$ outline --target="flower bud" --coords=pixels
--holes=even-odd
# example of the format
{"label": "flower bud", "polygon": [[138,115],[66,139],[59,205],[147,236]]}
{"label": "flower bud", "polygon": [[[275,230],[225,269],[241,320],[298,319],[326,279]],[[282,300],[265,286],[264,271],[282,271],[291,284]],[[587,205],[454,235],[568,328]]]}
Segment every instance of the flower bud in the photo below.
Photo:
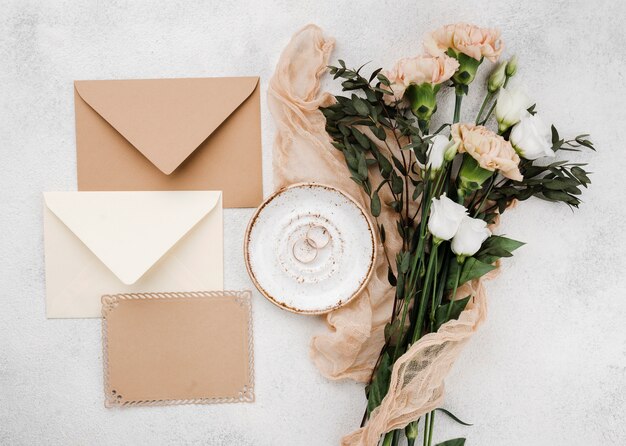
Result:
{"label": "flower bud", "polygon": [[461,141],[458,141],[452,140],[448,146],[444,154],[444,159],[449,162],[453,160],[457,153],[461,143]]}
{"label": "flower bud", "polygon": [[[416,421],[409,423],[405,428],[405,434],[409,443],[410,444],[414,444],[414,443],[417,438],[418,434],[418,426]],[[410,442],[412,441],[413,443]]]}
{"label": "flower bud", "polygon": [[405,93],[414,114],[421,120],[428,121],[437,108],[436,95],[440,88],[440,85],[435,85],[428,83],[424,83],[419,85],[413,84],[409,85]]}
{"label": "flower bud", "polygon": [[500,89],[504,84],[507,76],[506,76],[505,72],[507,68],[508,64],[506,61],[500,63],[496,69],[492,72],[488,80],[487,88],[490,93],[494,93]]}
{"label": "flower bud", "polygon": [[519,122],[521,118],[527,114],[527,109],[533,105],[533,101],[519,88],[502,88],[500,91],[495,110],[496,117],[498,124],[499,130],[501,133],[518,122]]}
{"label": "flower bud", "polygon": [[474,59],[474,58],[462,53],[458,53],[451,49],[446,53],[450,56],[455,58],[459,63],[459,67],[453,76],[452,79],[455,85],[463,85],[467,86],[474,80],[478,68],[482,61]]}
{"label": "flower bud", "polygon": [[440,170],[444,164],[445,158],[445,153],[448,148],[450,142],[446,136],[440,135],[436,135],[431,138],[431,144],[427,152],[428,159],[427,160],[426,166],[431,169],[432,172],[436,172]]}
{"label": "flower bud", "polygon": [[441,135],[434,135],[431,139],[431,144],[427,152],[428,158],[426,166],[431,169],[433,174],[439,171],[443,167],[445,162],[451,161],[456,155],[460,142],[448,139],[448,137]]}
{"label": "flower bud", "polygon": [[459,187],[458,192],[461,199],[468,195],[467,194],[480,189],[483,183],[493,175],[492,171],[482,168],[473,156],[465,155],[458,174],[459,180]]}
{"label": "flower bud", "polygon": [[505,74],[507,78],[512,77],[516,74],[517,70],[518,59],[516,55],[513,55],[509,60],[506,67]]}

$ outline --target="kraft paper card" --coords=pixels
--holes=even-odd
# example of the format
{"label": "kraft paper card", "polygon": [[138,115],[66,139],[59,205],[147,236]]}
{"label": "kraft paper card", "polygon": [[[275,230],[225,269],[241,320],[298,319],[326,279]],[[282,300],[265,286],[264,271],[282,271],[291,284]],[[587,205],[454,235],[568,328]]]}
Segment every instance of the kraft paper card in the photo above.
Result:
{"label": "kraft paper card", "polygon": [[256,207],[262,202],[262,167],[259,77],[231,77],[227,78],[200,78],[176,79],[75,81],[75,101],[78,191],[223,190],[224,207]]}
{"label": "kraft paper card", "polygon": [[253,383],[252,327],[250,291],[129,294],[102,297],[104,375],[105,381],[105,403],[106,407],[117,406],[250,402],[254,400]]}
{"label": "kraft paper card", "polygon": [[44,232],[46,291],[46,313],[49,318],[101,317],[101,297],[106,294],[173,291],[223,290],[223,225],[221,191],[132,192],[44,192]]}

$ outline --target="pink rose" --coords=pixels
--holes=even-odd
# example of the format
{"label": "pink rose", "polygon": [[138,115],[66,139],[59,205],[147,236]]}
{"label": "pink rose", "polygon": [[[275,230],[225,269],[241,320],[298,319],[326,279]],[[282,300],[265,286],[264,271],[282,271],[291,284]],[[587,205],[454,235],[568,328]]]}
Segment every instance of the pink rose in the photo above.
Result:
{"label": "pink rose", "polygon": [[450,48],[459,53],[462,53],[477,60],[485,57],[495,63],[504,49],[504,45],[500,38],[500,31],[496,29],[480,28],[476,26],[463,23],[459,23],[445,26],[427,35],[425,39],[424,46],[429,54],[434,55],[439,55],[443,54]]}
{"label": "pink rose", "polygon": [[476,126],[472,124],[454,124],[451,129],[451,134],[454,141],[460,144],[458,151],[470,154],[479,164],[484,169],[491,171],[498,170],[504,177],[520,182],[523,178],[519,169],[520,158],[513,148],[510,142],[483,126]]}
{"label": "pink rose", "polygon": [[[385,95],[384,100],[389,105],[401,100],[408,86],[412,84],[419,85],[426,83],[436,85],[448,80],[453,76],[459,65],[457,60],[444,54],[440,56],[419,56],[401,59],[397,62],[391,70],[381,72],[388,78],[391,83],[391,90],[394,94],[392,95]],[[383,85],[383,88],[389,89]]]}

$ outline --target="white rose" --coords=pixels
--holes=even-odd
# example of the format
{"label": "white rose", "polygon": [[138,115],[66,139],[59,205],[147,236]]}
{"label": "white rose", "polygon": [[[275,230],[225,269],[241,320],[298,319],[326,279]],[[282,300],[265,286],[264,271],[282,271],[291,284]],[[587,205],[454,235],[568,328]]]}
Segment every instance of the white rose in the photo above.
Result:
{"label": "white rose", "polygon": [[533,105],[533,101],[519,88],[509,88],[511,89],[502,88],[500,91],[495,110],[497,121],[499,125],[499,131],[502,132],[521,120],[521,118],[527,114],[527,109]]}
{"label": "white rose", "polygon": [[451,200],[444,194],[438,199],[433,197],[428,225],[428,229],[434,237],[440,240],[450,240],[456,234],[462,219],[467,215],[467,209],[463,206]]}
{"label": "white rose", "polygon": [[551,147],[551,131],[541,118],[536,115],[530,115],[522,118],[520,122],[513,127],[509,139],[511,143],[520,156],[526,159],[533,160],[543,157],[554,157],[555,154]]}
{"label": "white rose", "polygon": [[466,216],[462,220],[456,233],[456,234],[452,240],[451,247],[452,251],[458,256],[472,256],[479,250],[483,242],[491,235],[491,231],[487,227],[487,223],[481,219],[477,219]]}

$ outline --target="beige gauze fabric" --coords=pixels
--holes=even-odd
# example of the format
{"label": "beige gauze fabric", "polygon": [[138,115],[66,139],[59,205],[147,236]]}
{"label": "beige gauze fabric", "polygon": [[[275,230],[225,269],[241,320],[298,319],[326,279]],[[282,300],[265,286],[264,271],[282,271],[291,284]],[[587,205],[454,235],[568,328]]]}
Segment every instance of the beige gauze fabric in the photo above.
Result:
{"label": "beige gauze fabric", "polygon": [[[277,134],[274,150],[274,182],[277,189],[297,182],[318,182],[338,187],[351,195],[365,207],[369,209],[369,200],[366,194],[351,180],[342,154],[330,144],[330,139],[325,130],[325,119],[318,108],[333,103],[332,94],[320,92],[320,79],[326,71],[334,41],[326,38],[318,27],[309,25],[296,33],[281,55],[274,75],[269,84],[268,103],[277,127]],[[412,346],[394,365],[389,392],[371,416],[367,425],[342,439],[343,446],[375,446],[384,432],[404,426],[440,405],[443,399],[445,378],[464,345],[486,317],[486,299],[482,283],[476,281],[459,288],[457,297],[473,296],[459,319],[444,324],[437,333],[428,334]],[[330,379],[347,378],[362,382],[368,382],[384,342],[384,327],[391,315],[394,292],[387,279],[387,264],[380,243],[374,274],[363,292],[347,305],[328,314],[326,320],[329,331],[313,338],[311,346],[311,357],[321,372]],[[387,227],[387,248],[391,256],[401,247],[401,240],[395,230],[395,217],[391,211],[384,209],[377,223]],[[381,179],[373,177],[371,183],[376,184]],[[397,153],[397,145],[389,149]],[[388,197],[380,197],[385,201],[390,201]]]}
{"label": "beige gauze fabric", "polygon": [[[359,186],[350,179],[342,153],[333,147],[325,130],[325,119],[318,108],[333,103],[332,94],[320,92],[320,78],[326,72],[330,54],[334,46],[334,40],[325,38],[318,27],[310,25],[296,33],[282,54],[268,88],[268,103],[277,127],[277,133],[273,154],[274,185],[277,189],[297,182],[316,182],[337,187],[350,195],[368,210],[369,199]],[[387,281],[387,266],[380,244],[374,272],[365,290],[350,303],[326,316],[329,332],[315,337],[312,342],[311,355],[316,365],[325,376],[331,379],[347,378],[362,382],[368,382],[384,341],[384,326],[391,315],[394,291]],[[392,251],[401,246],[401,241],[395,230],[395,217],[389,212],[379,216],[379,222],[389,227],[387,241]],[[391,202],[389,197],[380,197]]]}

